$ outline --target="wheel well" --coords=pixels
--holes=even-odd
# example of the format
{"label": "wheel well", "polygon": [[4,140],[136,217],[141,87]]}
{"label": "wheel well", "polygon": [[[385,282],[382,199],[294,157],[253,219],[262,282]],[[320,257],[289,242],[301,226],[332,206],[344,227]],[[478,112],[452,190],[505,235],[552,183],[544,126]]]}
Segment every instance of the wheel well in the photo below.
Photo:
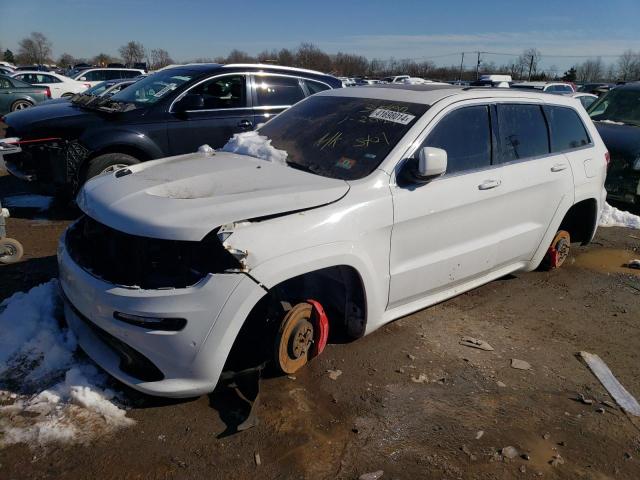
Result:
{"label": "wheel well", "polygon": [[239,371],[264,362],[273,353],[275,334],[286,311],[295,304],[311,299],[318,301],[326,312],[329,322],[329,340],[334,343],[342,343],[363,336],[366,328],[366,294],[362,280],[355,268],[344,265],[338,265],[309,272],[286,280],[271,288],[252,309],[241,329],[230,352],[225,369]]}
{"label": "wheel well", "polygon": [[595,231],[597,216],[597,203],[595,199],[586,199],[575,204],[569,209],[562,221],[559,230],[564,230],[568,231],[571,237],[571,243],[580,242],[583,246],[589,243]]}
{"label": "wheel well", "polygon": [[87,162],[97,157],[105,154],[114,153],[121,153],[126,154],[132,156],[141,161],[150,160],[151,156],[147,154],[144,150],[130,145],[117,144],[115,145],[110,145],[102,149],[95,151],[91,152],[87,159]]}

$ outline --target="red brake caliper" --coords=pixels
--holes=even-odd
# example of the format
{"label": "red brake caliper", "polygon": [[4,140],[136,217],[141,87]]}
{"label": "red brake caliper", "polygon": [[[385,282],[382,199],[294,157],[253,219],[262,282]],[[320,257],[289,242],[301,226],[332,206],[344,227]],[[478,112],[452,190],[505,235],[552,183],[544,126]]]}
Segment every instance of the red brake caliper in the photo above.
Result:
{"label": "red brake caliper", "polygon": [[311,358],[318,356],[324,349],[327,343],[329,330],[329,324],[327,316],[321,304],[317,301],[309,299],[307,302],[312,305],[312,323],[314,327],[314,341],[311,352]]}
{"label": "red brake caliper", "polygon": [[550,246],[548,251],[550,262],[550,267],[553,268],[557,268],[559,259],[559,253],[557,249],[553,246]]}

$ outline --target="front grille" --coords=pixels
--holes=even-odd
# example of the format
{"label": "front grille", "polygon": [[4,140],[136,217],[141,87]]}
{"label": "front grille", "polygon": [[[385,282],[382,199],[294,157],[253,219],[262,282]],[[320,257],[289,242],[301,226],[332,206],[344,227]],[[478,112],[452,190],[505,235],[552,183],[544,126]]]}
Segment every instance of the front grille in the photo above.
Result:
{"label": "front grille", "polygon": [[147,289],[170,288],[184,288],[196,283],[209,273],[214,273],[241,267],[239,263],[222,245],[217,238],[215,230],[200,242],[156,239],[128,234],[109,227],[85,215],[66,232],[66,245],[70,255],[75,262],[93,275],[114,284]]}

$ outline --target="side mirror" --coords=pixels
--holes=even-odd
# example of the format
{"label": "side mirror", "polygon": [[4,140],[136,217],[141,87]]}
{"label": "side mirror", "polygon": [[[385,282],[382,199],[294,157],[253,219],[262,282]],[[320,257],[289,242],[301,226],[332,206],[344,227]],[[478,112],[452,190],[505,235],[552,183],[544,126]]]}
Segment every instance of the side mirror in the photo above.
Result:
{"label": "side mirror", "polygon": [[447,152],[442,149],[431,147],[424,147],[419,150],[417,171],[416,173],[419,178],[427,180],[445,173],[447,168]]}
{"label": "side mirror", "polygon": [[175,104],[175,111],[181,113],[191,110],[195,110],[204,108],[204,99],[203,95],[199,94],[187,94]]}
{"label": "side mirror", "polygon": [[81,77],[80,76],[79,81],[87,81],[87,79],[84,75],[83,77]]}

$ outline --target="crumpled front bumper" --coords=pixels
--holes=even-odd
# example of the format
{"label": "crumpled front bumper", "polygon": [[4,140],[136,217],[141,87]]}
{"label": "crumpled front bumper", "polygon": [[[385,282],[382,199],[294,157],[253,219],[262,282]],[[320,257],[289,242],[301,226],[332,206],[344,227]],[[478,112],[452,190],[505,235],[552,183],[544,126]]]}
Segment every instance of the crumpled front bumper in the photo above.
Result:
{"label": "crumpled front bumper", "polygon": [[[264,294],[264,290],[249,277],[240,273],[209,275],[192,287],[177,289],[147,290],[127,288],[111,284],[93,276],[74,262],[66,250],[63,236],[58,249],[60,284],[65,300],[65,316],[81,347],[97,364],[117,379],[137,390],[151,395],[170,397],[191,397],[210,392],[215,388],[236,335],[252,307]],[[115,311],[141,316],[186,318],[188,324],[180,331],[154,331],[117,320],[113,317]],[[161,376],[132,375],[130,369],[122,368],[128,351],[134,362],[148,362],[160,372]]]}

